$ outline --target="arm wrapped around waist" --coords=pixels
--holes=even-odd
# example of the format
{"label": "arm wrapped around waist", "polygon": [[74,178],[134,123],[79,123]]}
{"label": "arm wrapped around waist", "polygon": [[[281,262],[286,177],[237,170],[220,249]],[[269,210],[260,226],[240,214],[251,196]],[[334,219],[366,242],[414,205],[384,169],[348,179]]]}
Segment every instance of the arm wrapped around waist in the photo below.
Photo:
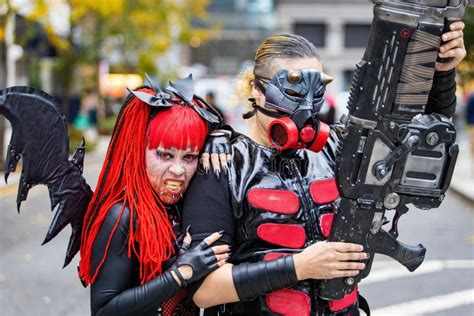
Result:
{"label": "arm wrapped around waist", "polygon": [[297,284],[297,279],[293,256],[286,256],[275,260],[267,261],[261,261],[254,263],[244,263],[232,267],[232,275],[235,287],[240,300],[243,301],[248,301],[259,297],[263,295],[282,288],[293,286]]}

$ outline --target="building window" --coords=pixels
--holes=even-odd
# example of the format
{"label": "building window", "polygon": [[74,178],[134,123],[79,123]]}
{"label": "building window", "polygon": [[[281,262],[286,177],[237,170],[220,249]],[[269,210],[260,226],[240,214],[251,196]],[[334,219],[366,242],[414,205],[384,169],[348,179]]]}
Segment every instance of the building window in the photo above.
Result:
{"label": "building window", "polygon": [[326,43],[325,39],[326,35],[326,24],[302,23],[294,23],[294,33],[304,37],[314,44],[317,48],[321,48],[325,47]]}
{"label": "building window", "polygon": [[348,70],[345,70],[343,73],[343,90],[348,91],[350,91],[351,83],[352,83],[352,79],[354,72],[354,70],[352,69]]}
{"label": "building window", "polygon": [[346,24],[345,27],[345,48],[364,48],[367,46],[369,33],[370,31],[371,25],[353,24]]}

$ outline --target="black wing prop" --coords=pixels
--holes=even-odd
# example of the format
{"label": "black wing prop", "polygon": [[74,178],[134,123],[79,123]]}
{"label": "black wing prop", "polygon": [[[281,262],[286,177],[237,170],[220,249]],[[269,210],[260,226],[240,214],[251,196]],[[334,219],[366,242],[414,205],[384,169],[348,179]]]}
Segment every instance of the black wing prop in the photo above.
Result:
{"label": "black wing prop", "polygon": [[0,113],[8,119],[12,126],[12,135],[8,149],[6,160],[5,182],[7,180],[10,172],[15,171],[18,162],[21,158],[23,166],[18,188],[17,205],[18,211],[20,211],[21,202],[26,200],[30,188],[38,184],[48,185],[52,211],[56,209],[55,213],[44,240],[43,244],[47,243],[59,233],[67,224],[71,224],[72,231],[67,249],[64,267],[68,265],[74,256],[79,251],[81,233],[84,215],[92,195],[92,191],[82,175],[83,162],[85,149],[84,142],[76,149],[73,157],[69,160],[69,142],[66,122],[56,100],[44,92],[30,87],[11,87],[0,92]]}

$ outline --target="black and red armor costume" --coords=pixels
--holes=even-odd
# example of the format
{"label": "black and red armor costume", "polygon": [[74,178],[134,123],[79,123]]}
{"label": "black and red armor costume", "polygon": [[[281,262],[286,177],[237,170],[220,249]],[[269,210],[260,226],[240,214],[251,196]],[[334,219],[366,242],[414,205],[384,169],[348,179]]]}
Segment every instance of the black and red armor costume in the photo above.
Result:
{"label": "black and red armor costume", "polygon": [[[303,150],[283,154],[275,150],[260,145],[241,134],[232,141],[233,153],[232,164],[228,171],[228,177],[224,177],[219,180],[196,175],[186,197],[184,219],[185,223],[192,223],[191,231],[195,241],[217,227],[226,228],[223,241],[231,242],[233,248],[230,260],[233,264],[271,260],[300,251],[310,244],[324,240],[329,234],[333,213],[333,203],[339,198],[334,176],[335,139],[331,139],[325,149],[319,153]],[[347,312],[356,301],[357,294],[347,296],[344,301],[326,302],[317,297],[318,280],[300,282],[297,286],[287,289],[281,289],[251,301],[225,305],[225,310],[233,315],[307,315],[316,310],[325,315],[338,311]],[[193,194],[195,188],[199,188],[200,196]],[[207,217],[203,217],[199,210],[206,210]],[[212,223],[205,218],[213,218]]]}
{"label": "black and red armor costume", "polygon": [[[250,263],[275,260],[280,257],[302,251],[306,247],[329,236],[334,210],[338,197],[338,191],[334,177],[335,153],[338,142],[334,132],[321,152],[317,153],[308,149],[299,150],[279,151],[260,145],[244,135],[237,136],[232,140],[233,158],[226,177],[217,178],[196,174],[192,181],[184,202],[183,220],[185,225],[190,224],[194,243],[218,229],[225,229],[225,234],[220,241],[232,245],[232,254],[229,261],[237,267]],[[359,315],[358,306],[367,308],[365,300],[358,300],[358,294],[356,290],[337,301],[326,301],[318,297],[318,280],[309,280],[298,282],[291,278],[291,273],[276,275],[267,268],[254,265],[240,270],[254,270],[253,278],[235,280],[241,276],[233,273],[234,284],[241,302],[229,304],[207,311],[210,315],[218,312],[223,315]],[[452,116],[455,106],[454,87],[454,71],[437,74],[427,110]],[[274,288],[273,284],[283,284]],[[280,268],[279,272],[289,270]]]}

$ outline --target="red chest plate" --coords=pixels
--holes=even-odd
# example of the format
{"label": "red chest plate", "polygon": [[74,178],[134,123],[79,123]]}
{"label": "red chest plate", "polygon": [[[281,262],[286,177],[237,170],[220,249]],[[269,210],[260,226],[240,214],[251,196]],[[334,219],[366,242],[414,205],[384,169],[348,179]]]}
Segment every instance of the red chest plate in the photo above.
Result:
{"label": "red chest plate", "polygon": [[310,185],[310,193],[313,200],[316,204],[324,204],[329,203],[334,201],[338,198],[339,194],[337,187],[335,178],[331,178],[312,182]]}
{"label": "red chest plate", "polygon": [[298,196],[292,191],[283,190],[267,189],[262,189],[259,188],[255,189],[251,189],[248,194],[247,198],[249,203],[254,207],[261,210],[282,214],[294,214],[299,210],[299,205]]}
{"label": "red chest plate", "polygon": [[283,224],[265,223],[258,226],[257,231],[257,236],[261,239],[267,242],[277,245],[285,247],[294,248],[301,248],[304,244],[306,240],[306,235],[305,231],[303,227],[299,225],[289,224]]}
{"label": "red chest plate", "polygon": [[266,295],[266,302],[270,310],[279,314],[287,316],[306,316],[310,314],[311,304],[311,300],[307,294],[299,291],[288,289],[281,289]]}

